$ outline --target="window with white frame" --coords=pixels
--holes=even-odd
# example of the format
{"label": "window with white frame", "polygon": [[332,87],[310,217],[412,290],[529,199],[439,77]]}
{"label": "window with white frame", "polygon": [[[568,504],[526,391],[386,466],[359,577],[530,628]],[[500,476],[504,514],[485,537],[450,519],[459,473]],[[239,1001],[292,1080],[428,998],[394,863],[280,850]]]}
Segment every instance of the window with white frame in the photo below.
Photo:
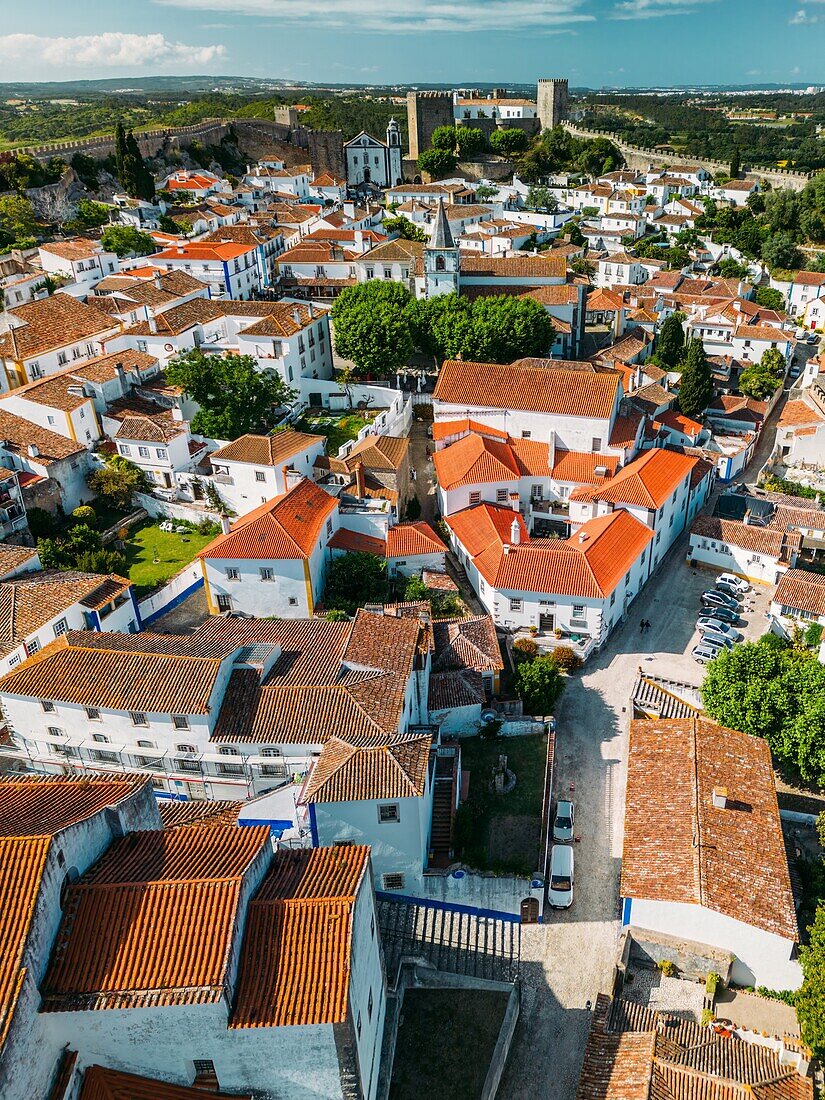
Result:
{"label": "window with white frame", "polygon": [[47,713],[55,713],[55,703],[49,700],[41,699],[40,701],[42,710]]}
{"label": "window with white frame", "polygon": [[572,618],[579,620],[585,617],[585,605],[573,605],[572,610]]}
{"label": "window with white frame", "polygon": [[226,579],[230,581],[235,581],[239,580],[239,569],[235,567],[225,567],[225,573]]}
{"label": "window with white frame", "polygon": [[53,625],[54,636],[58,637],[66,633],[68,629],[68,624],[66,618],[62,618]]}
{"label": "window with white frame", "polygon": [[145,458],[150,458],[150,453],[149,448],[144,446],[138,446],[138,452],[139,456]]}
{"label": "window with white frame", "polygon": [[173,727],[177,730],[187,730],[190,728],[188,716],[179,714],[175,715],[172,715],[172,721]]}
{"label": "window with white frame", "polygon": [[270,582],[274,580],[274,569],[271,567],[260,567],[259,572],[261,581]]}
{"label": "window with white frame", "polygon": [[509,603],[511,612],[521,612],[523,605],[523,601],[519,597],[514,599],[510,599]]}
{"label": "window with white frame", "polygon": [[86,707],[85,710],[86,716],[89,721],[100,721],[101,717],[99,709],[92,707]]}
{"label": "window with white frame", "polygon": [[265,471],[257,470],[255,472],[255,478],[257,482],[266,482],[266,475]]}
{"label": "window with white frame", "polygon": [[396,823],[400,821],[400,814],[398,804],[391,803],[389,804],[379,804],[378,809],[378,819],[380,824],[389,823]]}
{"label": "window with white frame", "polygon": [[133,726],[146,726],[148,725],[145,712],[129,712],[130,719]]}

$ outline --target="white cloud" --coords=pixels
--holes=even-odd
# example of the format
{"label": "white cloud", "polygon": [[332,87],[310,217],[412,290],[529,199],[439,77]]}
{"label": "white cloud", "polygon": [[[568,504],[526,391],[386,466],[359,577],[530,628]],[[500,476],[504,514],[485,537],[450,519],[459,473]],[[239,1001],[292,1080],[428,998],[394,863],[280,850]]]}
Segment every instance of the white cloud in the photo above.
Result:
{"label": "white cloud", "polygon": [[196,66],[205,66],[225,56],[226,52],[224,45],[198,46],[169,41],[161,34],[138,35],[119,32],[106,32],[101,34],[70,37],[49,37],[30,34],[13,34],[0,36],[0,62],[12,63],[22,62],[52,66],[59,70],[70,68],[102,69],[109,68],[138,68],[161,65],[189,68]]}
{"label": "white cloud", "polygon": [[470,5],[454,0],[387,0],[378,5],[374,0],[329,0],[325,5],[313,0],[155,0],[156,3],[192,10],[231,11],[241,15],[270,17],[284,24],[297,24],[380,34],[494,31],[537,31],[549,33],[572,23],[593,21],[595,16],[581,10],[584,0],[477,0]]}
{"label": "white cloud", "polygon": [[818,15],[810,14],[804,9],[798,9],[791,17],[788,21],[790,25],[805,25],[817,23],[820,17]]}
{"label": "white cloud", "polygon": [[613,7],[612,18],[621,20],[642,19],[689,14],[701,4],[712,2],[715,0],[621,0]]}

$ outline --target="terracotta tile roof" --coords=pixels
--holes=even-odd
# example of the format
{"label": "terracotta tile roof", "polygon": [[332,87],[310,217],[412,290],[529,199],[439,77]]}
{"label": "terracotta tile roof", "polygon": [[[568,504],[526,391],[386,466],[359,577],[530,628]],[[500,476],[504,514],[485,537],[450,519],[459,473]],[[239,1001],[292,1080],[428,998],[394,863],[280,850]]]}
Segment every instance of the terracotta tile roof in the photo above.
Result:
{"label": "terracotta tile roof", "polygon": [[825,415],[816,407],[804,400],[791,400],[786,403],[780,415],[778,422],[778,427],[795,427],[817,425],[825,420]]}
{"label": "terracotta tile roof", "polygon": [[347,552],[368,553],[380,557],[385,557],[387,546],[385,540],[356,531],[341,527],[333,535],[328,544],[330,548]]}
{"label": "terracotta tile roof", "polygon": [[[798,931],[769,748],[764,740],[722,727],[706,719],[675,719],[631,722],[621,892],[624,897],[701,905],[779,936],[797,941]],[[715,788],[727,789],[728,803],[725,809],[714,808],[712,794]]]}
{"label": "terracotta tile roof", "polygon": [[717,397],[708,407],[706,411],[709,417],[719,418],[726,416],[732,419],[745,419],[760,424],[767,414],[767,402],[761,402],[751,398],[732,394],[724,394]]}
{"label": "terracotta tile roof", "polygon": [[164,413],[157,416],[135,416],[125,415],[120,420],[120,424],[113,437],[118,440],[139,441],[158,443],[167,443],[188,431],[188,426]]}
{"label": "terracotta tile roof", "polygon": [[154,653],[152,639],[141,640],[146,650],[131,641],[132,635],[122,636],[124,649],[115,649],[118,639],[115,635],[71,631],[51,643],[0,679],[0,693],[74,703],[84,706],[125,711],[179,714],[208,714],[221,663],[218,659],[188,656],[186,639],[174,639]]}
{"label": "terracotta tile roof", "polygon": [[77,823],[93,816],[105,808],[116,805],[150,783],[149,779],[138,777],[86,778],[80,779],[58,776],[27,776],[0,777],[0,837],[51,836]]}
{"label": "terracotta tile roof", "polygon": [[576,1095],[577,1100],[813,1100],[813,1082],[781,1062],[777,1052],[761,1044],[748,1042],[735,1035],[720,1035],[693,1022],[600,994],[597,998]]}
{"label": "terracotta tile roof", "polygon": [[390,263],[394,262],[411,263],[423,256],[425,246],[424,242],[406,240],[400,238],[381,242],[360,257],[362,263],[371,264],[377,261]]}
{"label": "terracotta tile roof", "polygon": [[18,306],[8,311],[22,324],[14,326],[13,332],[7,331],[0,336],[0,357],[17,361],[28,360],[46,352],[64,347],[70,344],[117,332],[120,326],[90,304],[85,304],[67,294],[56,293],[47,298]]}
{"label": "terracotta tile roof", "polygon": [[387,745],[372,747],[358,747],[336,737],[327,741],[311,772],[303,796],[307,803],[362,801],[403,798],[415,798],[423,796],[432,744],[428,736],[395,741]]}
{"label": "terracotta tile roof", "polygon": [[619,503],[623,503],[656,510],[667,501],[689,475],[696,461],[694,457],[666,448],[654,448],[630,463],[617,473],[598,493],[598,499]]}
{"label": "terracotta tile roof", "polygon": [[[86,451],[85,447],[81,444],[33,423],[0,407],[0,448],[40,465],[47,466],[55,462],[69,459]],[[29,448],[33,444],[39,453],[35,456],[29,455]]]}
{"label": "terracotta tile roof", "polygon": [[230,1028],[330,1024],[342,1022],[347,1016],[351,963],[353,906],[369,867],[369,848],[355,846],[278,851],[249,909],[240,964],[236,1002],[229,1024]]}
{"label": "terracotta tile roof", "polygon": [[435,711],[481,705],[486,701],[483,679],[480,673],[471,669],[441,671],[433,672],[430,677],[428,693],[428,710]]}
{"label": "terracotta tile roof", "polygon": [[9,1032],[27,970],[25,959],[26,946],[33,919],[51,841],[50,836],[2,836],[0,840],[0,954],[0,1051]]}
{"label": "terracotta tile roof", "polygon": [[206,262],[210,261],[223,262],[241,257],[254,250],[256,246],[252,244],[240,244],[232,242],[216,242],[208,243],[186,241],[152,255],[155,262],[177,261],[182,263],[188,261]]}
{"label": "terracotta tile roof", "polygon": [[433,624],[434,653],[431,667],[435,671],[470,669],[480,672],[498,672],[504,667],[493,620],[489,615],[467,617],[463,619],[436,620]]}
{"label": "terracotta tile roof", "polygon": [[107,576],[54,569],[30,573],[0,583],[0,653],[7,654],[53,619],[78,603],[93,610],[104,606],[117,596],[129,592],[130,580],[113,575]]}
{"label": "terracotta tile roof", "polygon": [[632,447],[637,439],[639,427],[644,419],[644,414],[638,410],[628,409],[615,418],[608,445],[612,447],[623,448]]}
{"label": "terracotta tile roof", "polygon": [[64,241],[54,241],[46,243],[40,246],[40,250],[63,259],[80,261],[92,258],[100,254],[103,250],[101,243],[88,238],[77,237]]}
{"label": "terracotta tile roof", "polygon": [[404,558],[414,556],[446,552],[446,546],[430,525],[422,520],[416,522],[402,523],[389,528],[387,538],[386,556],[390,559]]}
{"label": "terracotta tile roof", "polygon": [[241,892],[246,873],[271,851],[268,827],[217,826],[207,829],[181,829],[131,833],[113,843],[99,861],[66,891],[62,920],[49,968],[41,986],[43,1011],[87,1010],[217,1002],[227,995],[226,983]]}
{"label": "terracotta tile roof", "polygon": [[[204,1088],[195,1086],[190,1087],[171,1084],[167,1082],[113,1070],[97,1065],[93,1065],[86,1069],[80,1094],[78,1100],[204,1100]],[[214,1091],[210,1088],[209,1095],[217,1100],[229,1100],[229,1094]],[[251,1100],[249,1095],[239,1096],[233,1093],[234,1100]]]}
{"label": "terracotta tile roof", "polygon": [[[517,480],[519,476],[519,467],[509,443],[472,433],[434,454],[433,461],[438,481],[442,489],[449,490],[463,486]],[[546,462],[548,451],[548,444],[543,444]]]}
{"label": "terracotta tile roof", "polygon": [[462,255],[460,265],[462,274],[472,276],[525,277],[552,277],[564,280],[568,271],[566,257],[544,253],[535,255],[499,256],[495,257],[466,254]]}
{"label": "terracotta tile roof", "polygon": [[[340,736],[355,744],[382,744],[397,733],[402,719],[407,684],[418,654],[422,630],[419,620],[397,618],[359,610],[354,623],[328,623],[318,620],[270,622],[238,619],[244,629],[231,629],[230,649],[259,640],[281,645],[282,652],[262,685],[257,671],[239,668],[232,672],[212,738],[216,742],[323,744],[329,737]],[[228,619],[218,627],[208,625],[199,629],[193,645],[202,644],[209,653],[222,638]]]}
{"label": "terracotta tile roof", "polygon": [[825,286],[825,273],[800,270],[795,273],[793,279],[794,284],[798,285],[819,286]]}
{"label": "terracotta tile roof", "polygon": [[306,478],[302,479],[286,493],[272,499],[237,520],[228,533],[219,536],[198,553],[198,557],[206,559],[257,559],[278,560],[310,557],[315,548],[319,536],[327,519],[338,507],[338,501]]}
{"label": "terracotta tile roof", "polygon": [[453,360],[446,360],[442,366],[433,395],[434,401],[462,405],[526,410],[561,415],[609,418],[615,406],[620,383],[618,374],[605,373],[593,374],[573,369],[565,369],[563,361],[558,361],[555,369],[514,364],[504,365]]}
{"label": "terracotta tile roof", "polygon": [[736,546],[754,553],[758,553],[775,558],[778,562],[790,563],[792,556],[801,549],[802,536],[796,532],[757,526],[738,521],[706,516],[698,516],[691,528],[691,534]]}
{"label": "terracotta tile roof", "polygon": [[679,413],[672,409],[669,409],[659,415],[654,425],[661,424],[667,427],[672,428],[691,437],[695,437],[702,432],[703,426],[700,422],[694,420]]}
{"label": "terracotta tile roof", "polygon": [[398,472],[407,458],[410,442],[409,437],[399,437],[387,435],[375,435],[369,434],[352,448],[344,460],[345,465],[352,471],[360,463],[367,469],[381,470],[388,472]]}
{"label": "terracotta tile roof", "polygon": [[508,433],[495,428],[489,427],[471,419],[462,419],[458,420],[448,420],[438,421],[433,424],[433,433],[432,438],[436,441],[459,436],[471,432],[484,436],[506,440],[508,439]]}
{"label": "terracotta tile roof", "polygon": [[79,365],[75,365],[72,369],[73,376],[91,382],[102,383],[112,379],[116,376],[115,366],[120,363],[127,373],[138,371],[142,372],[147,371],[157,365],[158,361],[155,356],[128,348],[124,348],[117,352],[87,360]]}
{"label": "terracotta tile roof", "polygon": [[[546,540],[530,539],[520,515],[504,507],[481,504],[447,517],[446,521],[473,560],[480,573],[491,586],[500,590],[551,593],[597,599],[608,597],[654,536],[652,531],[624,509],[587,521],[569,540]],[[520,541],[515,546],[511,542],[511,525],[514,519],[520,524]]]}
{"label": "terracotta tile roof", "polygon": [[158,807],[164,829],[170,829],[207,826],[237,824],[239,812],[243,805],[243,802],[221,800],[180,802],[167,799],[158,800]]}
{"label": "terracotta tile roof", "polygon": [[0,579],[4,579],[13,571],[30,562],[34,565],[34,561],[38,554],[37,548],[18,546],[8,543],[0,543]]}
{"label": "terracotta tile roof", "polygon": [[776,505],[769,526],[780,530],[792,530],[796,529],[819,532],[825,530],[825,510],[817,509],[813,507],[803,507],[781,504]]}
{"label": "terracotta tile roof", "polygon": [[[620,460],[618,456],[605,455],[600,453],[583,453],[557,449],[554,456],[553,477],[556,481],[580,484],[584,483],[600,485],[606,481],[606,477],[612,477],[617,471]],[[607,475],[595,473],[600,468],[607,469]]]}
{"label": "terracotta tile roof", "polygon": [[156,357],[127,349],[117,353],[88,360],[79,365],[77,364],[16,388],[13,392],[14,397],[21,397],[49,407],[69,411],[79,407],[91,399],[80,392],[85,381],[104,382],[115,377],[115,364],[120,363],[127,372],[140,368],[146,369],[157,364]]}
{"label": "terracotta tile roof", "polygon": [[457,584],[445,573],[425,569],[422,573],[422,581],[428,589],[435,591],[441,591],[457,593],[459,590]]}
{"label": "terracotta tile roof", "polygon": [[825,576],[798,569],[789,569],[781,578],[771,601],[781,606],[805,612],[817,616],[825,616]]}

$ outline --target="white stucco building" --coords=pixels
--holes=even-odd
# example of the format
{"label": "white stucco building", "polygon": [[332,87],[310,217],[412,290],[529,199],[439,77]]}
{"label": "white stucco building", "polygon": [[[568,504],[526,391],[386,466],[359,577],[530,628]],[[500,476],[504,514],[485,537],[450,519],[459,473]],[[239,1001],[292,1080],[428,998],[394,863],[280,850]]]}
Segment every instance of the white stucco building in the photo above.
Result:
{"label": "white stucco building", "polygon": [[797,955],[799,934],[769,748],[765,740],[723,728],[704,718],[634,721],[631,726],[620,894],[623,899],[622,925],[644,937],[645,932],[720,949],[733,955],[732,980],[743,986],[763,985],[773,989],[798,989],[803,978]]}
{"label": "white stucco building", "polygon": [[387,126],[386,141],[375,138],[363,131],[344,144],[347,184],[353,189],[362,184],[372,184],[380,188],[387,188],[401,183],[403,178],[402,163],[402,148],[400,128],[395,119],[391,119]]}

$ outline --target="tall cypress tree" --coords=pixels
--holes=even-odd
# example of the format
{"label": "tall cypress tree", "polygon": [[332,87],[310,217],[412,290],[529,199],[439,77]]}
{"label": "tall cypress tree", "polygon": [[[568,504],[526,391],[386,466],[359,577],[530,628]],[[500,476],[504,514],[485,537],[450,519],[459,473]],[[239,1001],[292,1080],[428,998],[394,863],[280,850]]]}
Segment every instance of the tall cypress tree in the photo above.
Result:
{"label": "tall cypress tree", "polygon": [[127,150],[125,129],[122,120],[117,121],[115,133],[115,151],[116,173],[118,179],[122,186],[126,189],[126,184],[124,176],[124,163]]}
{"label": "tall cypress tree", "polygon": [[133,190],[129,193],[135,197],[150,201],[155,197],[154,179],[143,158],[136,139],[131,129],[126,136],[126,158],[128,163]]}
{"label": "tall cypress tree", "polygon": [[684,341],[684,334],[681,322],[681,316],[674,313],[668,316],[663,325],[656,344],[656,357],[662,369],[671,370],[676,368],[683,353]]}
{"label": "tall cypress tree", "polygon": [[678,397],[679,408],[684,415],[693,418],[700,417],[711,401],[714,393],[712,376],[702,340],[694,337],[689,344],[681,375]]}

